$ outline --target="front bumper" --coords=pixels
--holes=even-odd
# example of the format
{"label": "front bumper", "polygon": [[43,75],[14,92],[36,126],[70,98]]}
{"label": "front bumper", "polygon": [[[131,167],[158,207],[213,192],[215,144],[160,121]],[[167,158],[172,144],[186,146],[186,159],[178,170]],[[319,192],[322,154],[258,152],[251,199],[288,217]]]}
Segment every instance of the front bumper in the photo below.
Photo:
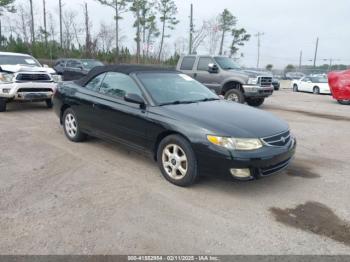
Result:
{"label": "front bumper", "polygon": [[249,169],[251,176],[240,180],[253,180],[269,176],[278,173],[287,168],[295,153],[297,143],[294,137],[289,143],[282,147],[272,146],[265,146],[260,149],[252,151],[238,151],[228,150],[212,145],[207,146],[205,150],[197,151],[196,152],[197,159],[200,172],[207,175],[227,179],[239,179],[232,176],[230,169]]}
{"label": "front bumper", "polygon": [[0,84],[0,97],[10,100],[32,101],[50,99],[57,87],[57,83],[53,82],[15,82],[8,84]]}
{"label": "front bumper", "polygon": [[243,85],[244,93],[246,97],[267,97],[273,94],[274,88],[272,85],[268,87],[262,87],[258,85]]}

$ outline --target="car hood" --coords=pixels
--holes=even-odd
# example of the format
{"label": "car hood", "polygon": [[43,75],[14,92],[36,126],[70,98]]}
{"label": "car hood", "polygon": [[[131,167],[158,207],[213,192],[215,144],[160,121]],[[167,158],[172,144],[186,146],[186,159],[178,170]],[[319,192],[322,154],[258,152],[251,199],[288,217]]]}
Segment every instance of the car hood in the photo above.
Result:
{"label": "car hood", "polygon": [[177,119],[179,121],[186,121],[186,124],[194,125],[194,128],[200,128],[205,129],[206,132],[217,135],[226,136],[246,138],[259,138],[266,137],[280,133],[289,129],[288,123],[278,118],[272,114],[259,109],[256,109],[249,106],[223,100],[219,100],[217,101],[203,102],[187,104],[170,105],[159,107],[164,109],[164,116]]}
{"label": "car hood", "polygon": [[242,70],[248,75],[250,76],[248,77],[257,77],[259,76],[272,77],[272,74],[268,72],[261,71],[247,70]]}
{"label": "car hood", "polygon": [[23,72],[43,72],[51,74],[57,73],[56,72],[54,69],[50,68],[34,66],[18,65],[0,65],[1,71],[12,72],[12,73]]}

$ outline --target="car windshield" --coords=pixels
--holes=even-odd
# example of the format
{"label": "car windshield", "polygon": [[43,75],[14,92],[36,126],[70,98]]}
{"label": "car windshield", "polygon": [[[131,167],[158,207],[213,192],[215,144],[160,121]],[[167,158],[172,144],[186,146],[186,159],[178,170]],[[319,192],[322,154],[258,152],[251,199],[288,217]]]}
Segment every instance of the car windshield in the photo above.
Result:
{"label": "car windshield", "polygon": [[138,73],[137,76],[145,88],[149,93],[157,105],[189,103],[204,101],[217,100],[219,99],[219,97],[203,85],[198,82],[190,77],[184,74],[172,73],[147,73]]}
{"label": "car windshield", "polygon": [[328,79],[324,77],[312,77],[311,79],[313,83],[328,83]]}
{"label": "car windshield", "polygon": [[221,68],[225,70],[236,69],[241,69],[241,67],[230,58],[226,57],[214,57],[215,61],[218,63]]}
{"label": "car windshield", "polygon": [[20,65],[33,66],[37,66],[41,67],[40,63],[32,57],[30,56],[23,56],[17,55],[19,56],[13,55],[1,55],[0,58],[0,64],[3,65]]}
{"label": "car windshield", "polygon": [[91,69],[98,66],[102,66],[105,65],[101,62],[96,60],[83,60],[81,61],[84,67],[84,68]]}

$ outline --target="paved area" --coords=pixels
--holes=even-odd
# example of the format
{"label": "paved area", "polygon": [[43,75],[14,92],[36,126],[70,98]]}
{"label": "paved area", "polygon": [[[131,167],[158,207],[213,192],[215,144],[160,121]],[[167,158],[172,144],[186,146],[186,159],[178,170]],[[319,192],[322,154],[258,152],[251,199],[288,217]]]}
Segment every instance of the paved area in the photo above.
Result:
{"label": "paved area", "polygon": [[281,90],[275,93],[261,108],[287,120],[298,141],[297,155],[293,163],[283,174],[252,182],[229,182],[206,178],[201,179],[195,186],[188,188],[176,187],[163,179],[155,163],[151,160],[128,150],[121,146],[94,139],[78,144],[71,143],[66,139],[55,115],[42,104],[14,104],[9,106],[9,111],[0,115],[0,254],[251,254],[350,254],[350,172],[350,106],[340,106],[330,97]]}

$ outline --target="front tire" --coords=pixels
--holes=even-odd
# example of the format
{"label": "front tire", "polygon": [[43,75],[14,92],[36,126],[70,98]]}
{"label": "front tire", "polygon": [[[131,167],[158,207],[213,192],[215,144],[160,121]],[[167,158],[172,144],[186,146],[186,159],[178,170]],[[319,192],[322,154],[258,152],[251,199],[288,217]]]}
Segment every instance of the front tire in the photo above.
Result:
{"label": "front tire", "polygon": [[257,107],[262,105],[264,102],[264,98],[254,98],[256,99],[251,98],[249,99],[247,99],[247,104],[251,106]]}
{"label": "front tire", "polygon": [[63,126],[65,134],[68,139],[73,142],[81,142],[85,140],[86,139],[86,135],[82,132],[81,132],[80,128],[75,112],[70,108],[69,108],[64,112],[63,117]]}
{"label": "front tire", "polygon": [[295,83],[293,86],[293,92],[299,92],[298,87]]}
{"label": "front tire", "polygon": [[199,175],[198,171],[196,158],[194,153],[189,142],[181,136],[177,135],[171,135],[166,137],[161,141],[157,151],[157,161],[160,169],[164,178],[173,184],[184,187],[194,184],[197,179]]}
{"label": "front tire", "polygon": [[242,105],[245,101],[244,95],[240,90],[236,89],[230,89],[232,90],[228,90],[225,94],[225,98],[226,100],[235,102],[242,103]]}
{"label": "front tire", "polygon": [[45,102],[47,106],[47,108],[52,108],[53,106],[52,99],[46,99]]}
{"label": "front tire", "polygon": [[6,110],[6,99],[2,98],[0,98],[0,112],[5,112]]}
{"label": "front tire", "polygon": [[350,100],[337,100],[339,104],[346,105],[350,105]]}

